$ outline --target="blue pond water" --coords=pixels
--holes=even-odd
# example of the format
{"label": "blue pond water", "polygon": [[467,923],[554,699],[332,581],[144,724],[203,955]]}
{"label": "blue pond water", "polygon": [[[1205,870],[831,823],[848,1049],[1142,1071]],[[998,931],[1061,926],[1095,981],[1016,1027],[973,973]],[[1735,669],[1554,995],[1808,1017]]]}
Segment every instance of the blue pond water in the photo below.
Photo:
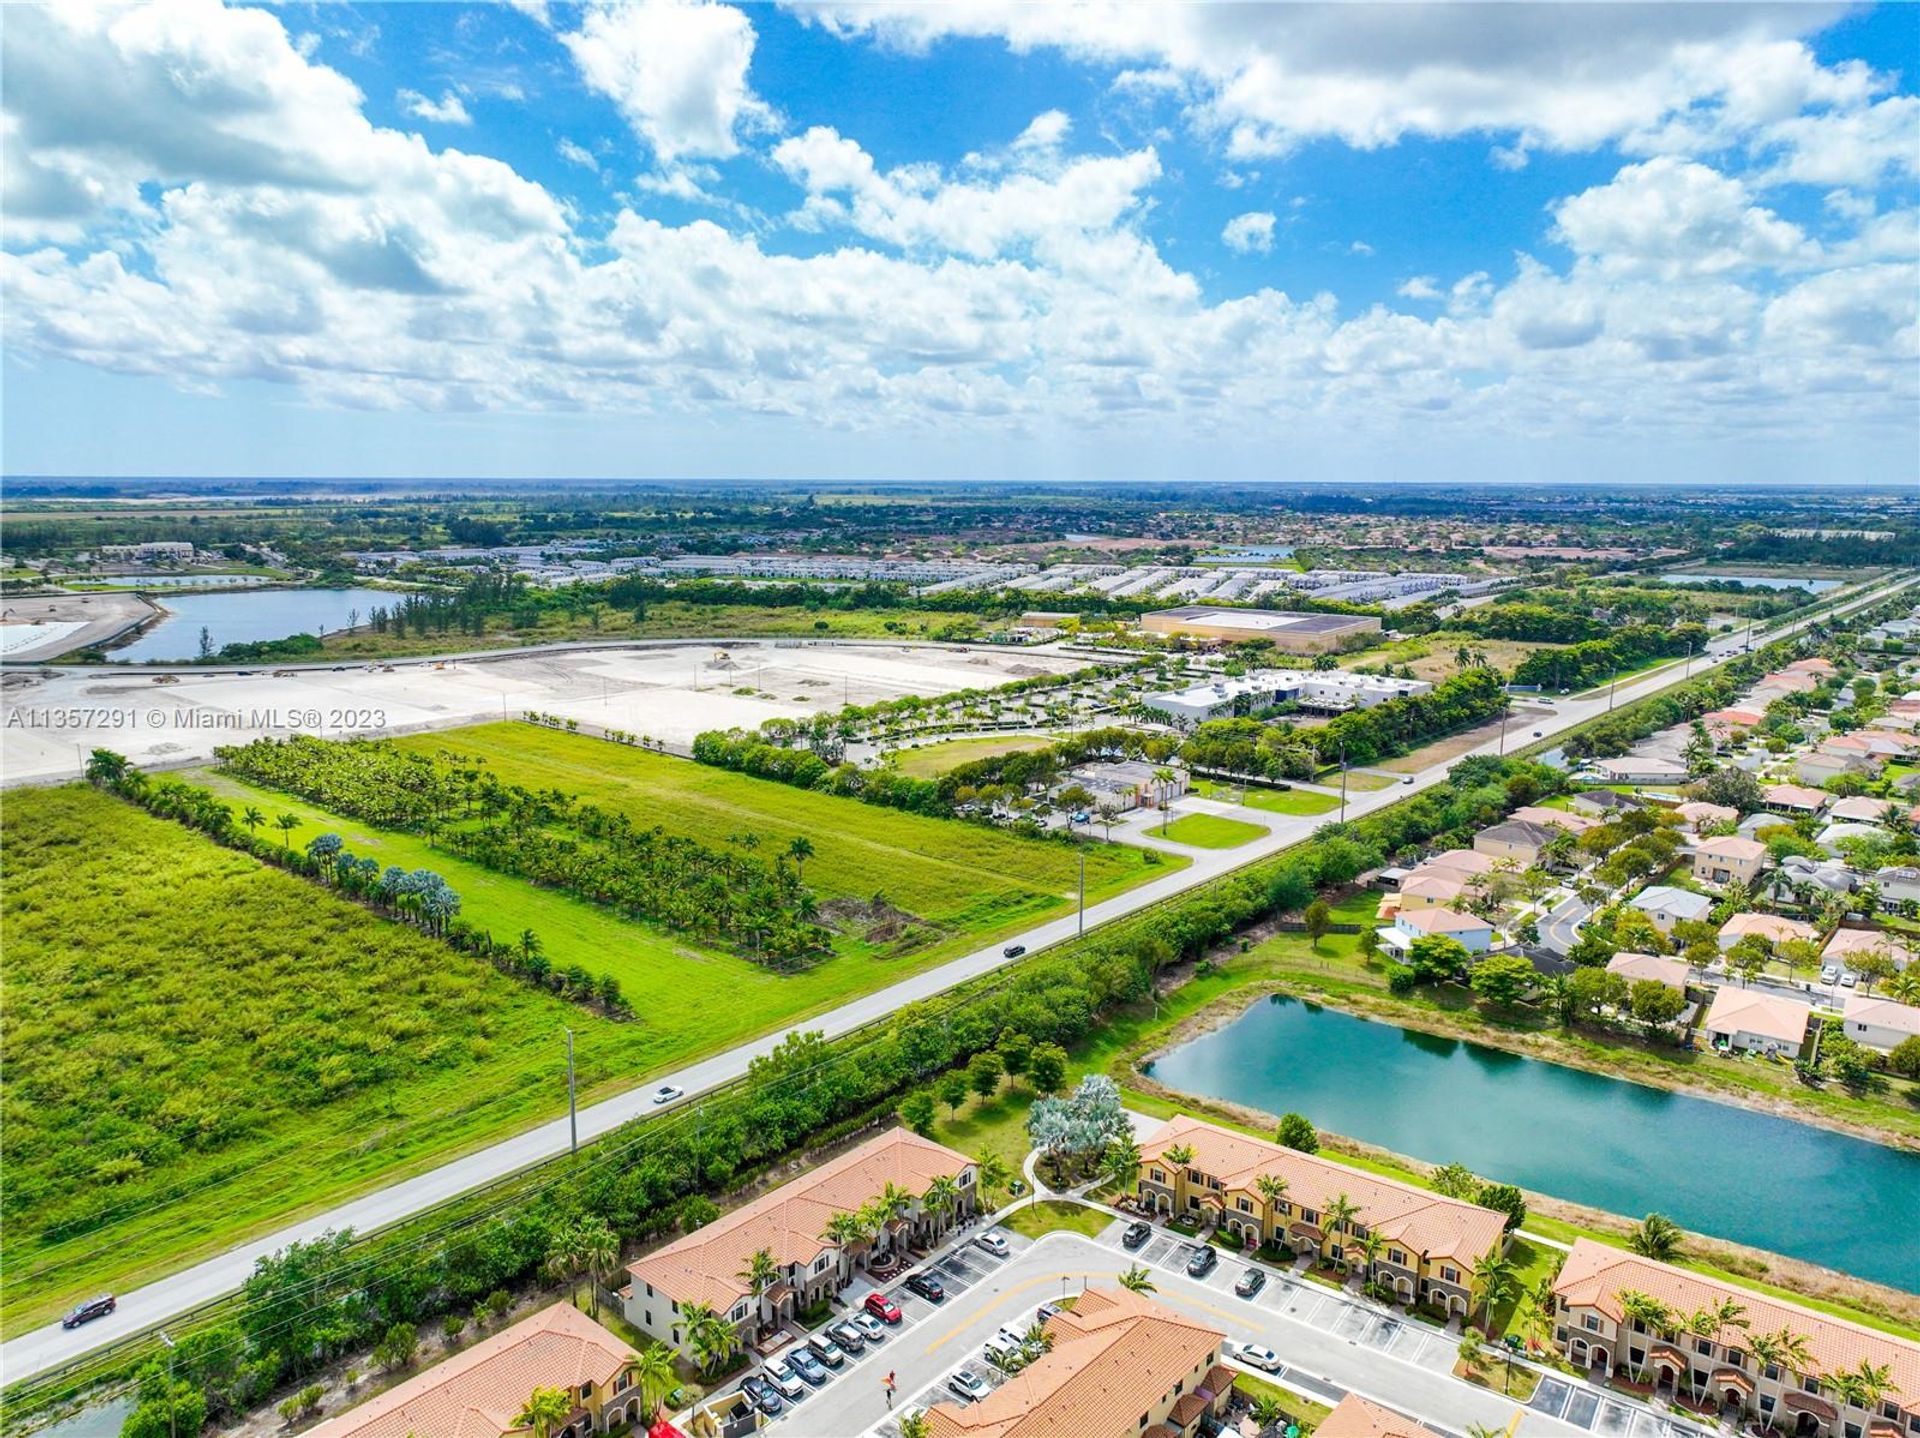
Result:
{"label": "blue pond water", "polygon": [[168,597],[162,602],[168,616],[126,645],[110,650],[112,660],[157,662],[194,659],[200,652],[200,630],[206,627],[214,653],[228,643],[284,639],[298,633],[345,628],[350,611],[357,610],[362,625],[373,606],[392,607],[400,596],[370,588],[252,590]]}
{"label": "blue pond water", "polygon": [[1299,1111],[1324,1128],[1431,1162],[1459,1161],[1481,1175],[1634,1218],[1658,1210],[1688,1228],[1803,1259],[1912,1291],[1920,1291],[1920,1156],[1802,1123],[1374,1022],[1277,996],[1256,1004],[1237,1020],[1165,1054],[1152,1071],[1167,1086],[1272,1112]]}

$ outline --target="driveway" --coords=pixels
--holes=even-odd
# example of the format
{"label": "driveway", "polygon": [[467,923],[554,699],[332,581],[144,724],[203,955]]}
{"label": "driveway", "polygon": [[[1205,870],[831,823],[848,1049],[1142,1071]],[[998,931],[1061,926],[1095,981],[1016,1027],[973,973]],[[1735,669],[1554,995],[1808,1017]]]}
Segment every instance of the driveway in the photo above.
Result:
{"label": "driveway", "polygon": [[1552,952],[1564,956],[1578,942],[1581,924],[1595,911],[1577,897],[1570,895],[1552,909],[1538,927],[1541,945]]}

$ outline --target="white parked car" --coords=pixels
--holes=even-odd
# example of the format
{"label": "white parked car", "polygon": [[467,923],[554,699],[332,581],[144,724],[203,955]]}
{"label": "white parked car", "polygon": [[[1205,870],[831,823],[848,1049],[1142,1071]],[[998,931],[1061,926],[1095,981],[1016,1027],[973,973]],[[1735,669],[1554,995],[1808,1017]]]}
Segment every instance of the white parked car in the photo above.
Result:
{"label": "white parked car", "polygon": [[1256,1344],[1244,1343],[1237,1346],[1236,1353],[1241,1362],[1249,1366],[1269,1372],[1277,1372],[1282,1365],[1279,1355],[1270,1348]]}
{"label": "white parked car", "polygon": [[1009,1252],[1009,1246],[1004,1236],[998,1232],[989,1232],[979,1236],[975,1241],[977,1246],[998,1257],[1005,1258]]}

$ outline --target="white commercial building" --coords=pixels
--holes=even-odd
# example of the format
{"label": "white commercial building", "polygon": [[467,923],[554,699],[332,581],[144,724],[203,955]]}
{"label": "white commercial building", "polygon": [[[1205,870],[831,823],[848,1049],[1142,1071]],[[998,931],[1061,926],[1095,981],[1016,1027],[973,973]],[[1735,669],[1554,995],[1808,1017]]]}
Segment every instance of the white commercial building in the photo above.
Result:
{"label": "white commercial building", "polygon": [[1291,702],[1307,709],[1329,712],[1371,708],[1388,701],[1428,693],[1434,686],[1426,681],[1338,671],[1263,670],[1240,676],[1225,677],[1185,689],[1144,696],[1141,702],[1144,708],[1161,712],[1177,725],[1188,728],[1208,719],[1247,713]]}

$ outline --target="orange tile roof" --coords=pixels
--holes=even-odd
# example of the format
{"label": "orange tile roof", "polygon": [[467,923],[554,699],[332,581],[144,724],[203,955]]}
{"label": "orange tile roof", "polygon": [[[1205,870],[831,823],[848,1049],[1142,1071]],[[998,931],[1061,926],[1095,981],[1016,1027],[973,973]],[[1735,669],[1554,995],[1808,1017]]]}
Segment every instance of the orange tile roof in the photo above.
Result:
{"label": "orange tile roof", "polygon": [[1844,1019],[1848,1022],[1883,1028],[1910,1035],[1920,1035],[1920,1008],[1888,998],[1853,993],[1847,997],[1843,1012]]}
{"label": "orange tile roof", "polygon": [[681,1303],[704,1303],[723,1313],[750,1291],[738,1276],[756,1252],[767,1248],[778,1266],[808,1265],[833,1246],[821,1237],[834,1215],[854,1211],[880,1194],[890,1182],[919,1196],[936,1177],[960,1175],[974,1160],[898,1126],[688,1235],[648,1254],[627,1267],[632,1276]]}
{"label": "orange tile roof", "polygon": [[1433,907],[1413,910],[1403,910],[1399,918],[1405,925],[1419,929],[1428,934],[1447,934],[1491,930],[1492,926],[1488,920],[1442,907]]}
{"label": "orange tile roof", "polygon": [[1736,808],[1704,801],[1691,801],[1679,804],[1674,812],[1690,823],[1700,826],[1736,821],[1740,817]]}
{"label": "orange tile roof", "polygon": [[1359,1220],[1389,1240],[1429,1257],[1450,1257],[1469,1269],[1504,1239],[1504,1214],[1232,1130],[1181,1114],[1167,1122],[1139,1145],[1144,1162],[1161,1159],[1167,1149],[1186,1143],[1195,1150],[1194,1168],[1224,1182],[1226,1192],[1240,1190],[1255,1194],[1254,1182],[1261,1174],[1274,1173],[1287,1181],[1287,1199],[1297,1207],[1320,1208],[1342,1191],[1359,1207]]}
{"label": "orange tile roof", "polygon": [[1519,807],[1509,815],[1509,819],[1530,821],[1539,824],[1559,827],[1577,834],[1598,826],[1598,821],[1562,810],[1533,805]]}
{"label": "orange tile roof", "polygon": [[1618,1324],[1624,1318],[1617,1295],[1624,1290],[1645,1293],[1679,1311],[1692,1312],[1715,1307],[1727,1296],[1744,1307],[1750,1333],[1770,1333],[1785,1328],[1806,1337],[1818,1374],[1829,1375],[1857,1367],[1863,1361],[1891,1369],[1889,1396],[1910,1409],[1920,1409],[1920,1343],[1888,1334],[1590,1240],[1581,1237],[1574,1241],[1553,1291],[1576,1306],[1594,1308]]}
{"label": "orange tile roof", "polygon": [[1138,1433],[1140,1416],[1159,1406],[1177,1384],[1218,1353],[1224,1333],[1124,1289],[1089,1287],[1069,1309],[1048,1320],[1046,1329],[1055,1337],[1052,1349],[980,1402],[966,1407],[941,1402],[927,1411],[933,1438],[1129,1438]]}
{"label": "orange tile roof", "polygon": [[559,1303],[477,1343],[411,1379],[311,1429],[306,1438],[496,1438],[512,1430],[524,1404],[536,1388],[578,1389],[584,1383],[606,1384],[637,1357],[628,1345],[567,1303]]}
{"label": "orange tile roof", "polygon": [[1607,970],[1620,975],[1630,983],[1647,980],[1661,983],[1669,987],[1682,990],[1686,987],[1690,970],[1687,962],[1681,959],[1633,952],[1622,951],[1617,953],[1608,961]]}
{"label": "orange tile roof", "polygon": [[1824,947],[1823,957],[1844,958],[1848,956],[1869,952],[1885,953],[1902,965],[1910,959],[1910,950],[1897,934],[1883,930],[1841,927],[1835,930]]}
{"label": "orange tile roof", "polygon": [[1451,849],[1429,857],[1418,866],[1419,870],[1450,870],[1463,875],[1480,875],[1492,872],[1494,860],[1485,855],[1469,849]]}
{"label": "orange tile roof", "polygon": [[1723,836],[1704,839],[1698,845],[1695,852],[1699,855],[1751,862],[1764,858],[1768,852],[1766,846],[1759,841],[1739,836]]}
{"label": "orange tile roof", "polygon": [[1784,1043],[1798,1044],[1804,1040],[1811,1017],[1810,1007],[1791,999],[1725,986],[1718,989],[1703,1027],[1709,1034],[1745,1032]]}
{"label": "orange tile roof", "polygon": [[1315,1430],[1316,1438],[1433,1438],[1432,1432],[1401,1414],[1353,1394],[1349,1393],[1331,1411]]}
{"label": "orange tile roof", "polygon": [[1731,915],[1717,932],[1723,937],[1731,936],[1735,940],[1749,936],[1757,936],[1773,943],[1780,943],[1794,940],[1815,941],[1819,931],[1804,922],[1780,916],[1749,911]]}
{"label": "orange tile roof", "polygon": [[1766,803],[1820,809],[1833,797],[1821,789],[1787,783],[1765,786],[1762,790],[1763,799]]}

